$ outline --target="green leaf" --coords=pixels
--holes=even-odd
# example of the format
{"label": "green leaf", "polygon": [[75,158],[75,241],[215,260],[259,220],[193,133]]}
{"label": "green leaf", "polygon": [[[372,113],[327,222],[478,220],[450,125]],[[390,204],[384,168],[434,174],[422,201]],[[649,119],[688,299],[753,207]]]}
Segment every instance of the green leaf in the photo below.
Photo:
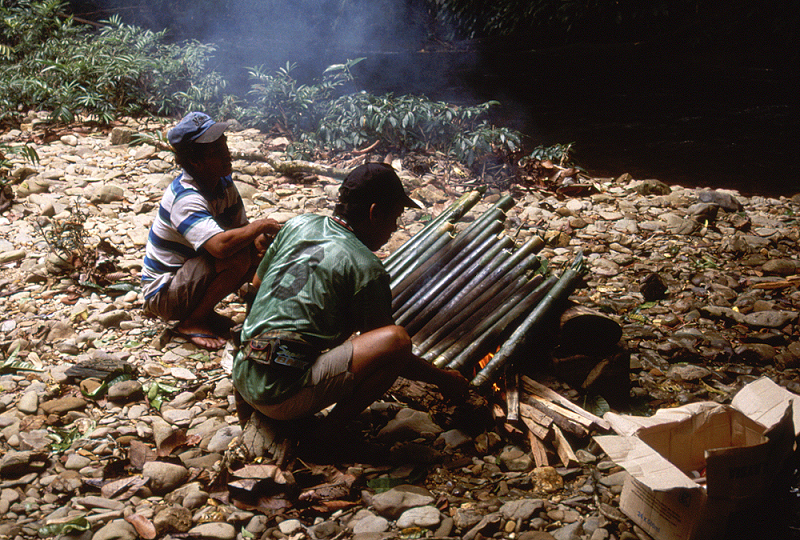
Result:
{"label": "green leaf", "polygon": [[59,536],[65,536],[87,531],[91,529],[91,525],[85,516],[78,516],[62,523],[55,523],[43,526],[38,531],[39,536],[43,538],[49,538]]}
{"label": "green leaf", "polygon": [[612,411],[608,403],[602,396],[598,395],[592,395],[586,397],[586,403],[584,408],[596,416],[601,417],[606,413]]}

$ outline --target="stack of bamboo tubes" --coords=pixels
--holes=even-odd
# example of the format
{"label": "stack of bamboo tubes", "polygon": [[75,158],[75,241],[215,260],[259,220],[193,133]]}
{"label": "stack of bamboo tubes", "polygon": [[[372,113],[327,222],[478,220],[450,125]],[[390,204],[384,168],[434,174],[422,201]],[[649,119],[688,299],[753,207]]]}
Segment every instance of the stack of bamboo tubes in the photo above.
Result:
{"label": "stack of bamboo tubes", "polygon": [[536,254],[543,246],[542,238],[535,236],[517,249],[514,241],[503,233],[504,214],[515,204],[511,196],[505,196],[455,236],[455,225],[482,197],[482,191],[473,191],[461,197],[383,262],[391,277],[393,313],[397,324],[404,326],[412,338],[416,354],[440,367],[459,369],[467,375],[487,353],[497,352],[472,380],[472,384],[479,387],[491,383],[524,341],[573,291],[583,273],[582,255],[558,278],[544,275],[544,265]]}

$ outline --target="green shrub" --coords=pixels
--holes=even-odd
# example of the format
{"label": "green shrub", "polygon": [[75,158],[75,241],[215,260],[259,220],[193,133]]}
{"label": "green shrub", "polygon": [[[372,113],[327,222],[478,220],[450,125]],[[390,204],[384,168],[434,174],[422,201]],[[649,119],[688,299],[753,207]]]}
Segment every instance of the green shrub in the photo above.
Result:
{"label": "green shrub", "polygon": [[124,24],[116,16],[111,18],[99,32],[90,32],[62,14],[65,3],[61,0],[17,0],[0,5],[0,68],[5,72],[0,84],[0,121],[9,119],[13,114],[31,109],[51,111],[51,120],[70,123],[79,113],[104,123],[121,116],[146,114],[167,115],[181,112],[188,104],[199,106],[200,97],[208,101],[217,98],[224,85],[215,73],[205,74],[206,63],[215,48],[193,41],[180,45],[165,43],[166,31],[155,32]]}

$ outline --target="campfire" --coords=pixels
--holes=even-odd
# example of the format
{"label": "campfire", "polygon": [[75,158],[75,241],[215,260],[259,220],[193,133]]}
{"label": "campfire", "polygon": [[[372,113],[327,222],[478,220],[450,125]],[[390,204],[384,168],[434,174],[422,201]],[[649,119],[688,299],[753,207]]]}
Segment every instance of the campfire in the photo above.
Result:
{"label": "campfire", "polygon": [[[606,318],[570,304],[569,297],[580,284],[585,272],[581,253],[559,277],[548,275],[547,264],[538,255],[545,242],[536,235],[519,247],[502,232],[505,214],[515,203],[509,195],[504,197],[456,234],[460,219],[482,198],[479,190],[464,195],[386,259],[385,266],[391,275],[394,319],[410,333],[417,354],[435,365],[459,370],[471,378],[473,386],[486,390],[495,401],[493,413],[509,432],[526,432],[537,467],[550,464],[545,445],[551,446],[564,466],[576,463],[576,458],[564,432],[583,439],[593,429],[609,429],[605,421],[522,373],[527,346],[537,341],[554,322],[566,324],[568,338],[576,342],[576,320],[587,329],[586,318],[594,319],[588,325],[587,338],[603,333],[616,345],[621,335],[618,325]],[[582,382],[595,381],[599,374],[590,371]],[[558,366],[575,366],[575,362],[564,358]],[[565,347],[571,355],[574,347]]]}

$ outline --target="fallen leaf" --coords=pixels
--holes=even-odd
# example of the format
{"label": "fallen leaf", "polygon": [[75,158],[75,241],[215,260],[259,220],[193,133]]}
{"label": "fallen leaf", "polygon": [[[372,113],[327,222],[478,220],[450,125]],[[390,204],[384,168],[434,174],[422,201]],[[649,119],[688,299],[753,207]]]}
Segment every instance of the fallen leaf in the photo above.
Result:
{"label": "fallen leaf", "polygon": [[156,538],[157,534],[155,526],[151,521],[140,514],[132,514],[124,518],[125,520],[132,524],[140,537],[146,540],[152,540]]}
{"label": "fallen leaf", "polygon": [[143,486],[147,483],[147,479],[141,476],[134,476],[108,482],[101,487],[101,493],[103,497],[109,499],[126,500],[132,496]]}

